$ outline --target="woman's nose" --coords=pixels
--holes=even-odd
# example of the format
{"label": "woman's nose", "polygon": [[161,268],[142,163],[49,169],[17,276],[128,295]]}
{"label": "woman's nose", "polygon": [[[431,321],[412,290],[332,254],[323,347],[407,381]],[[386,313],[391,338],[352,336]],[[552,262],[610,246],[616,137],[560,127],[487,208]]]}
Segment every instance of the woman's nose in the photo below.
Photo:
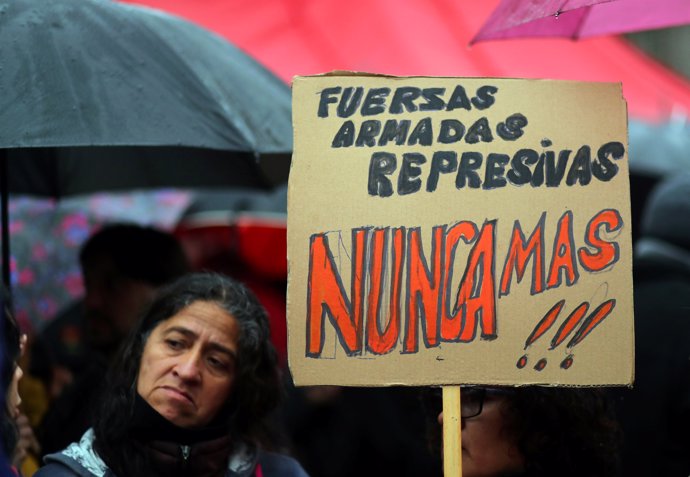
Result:
{"label": "woman's nose", "polygon": [[200,362],[198,354],[193,352],[190,352],[180,357],[180,360],[175,367],[174,371],[180,378],[188,380],[195,380],[200,378],[201,370],[199,363]]}

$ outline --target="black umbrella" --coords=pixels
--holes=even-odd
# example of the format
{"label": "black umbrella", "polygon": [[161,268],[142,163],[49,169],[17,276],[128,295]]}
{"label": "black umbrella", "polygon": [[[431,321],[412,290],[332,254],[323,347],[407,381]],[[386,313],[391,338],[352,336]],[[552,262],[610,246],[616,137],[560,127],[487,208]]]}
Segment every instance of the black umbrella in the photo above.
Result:
{"label": "black umbrella", "polygon": [[58,196],[105,190],[144,188],[157,186],[180,187],[220,186],[267,187],[272,183],[258,159],[267,159],[280,166],[284,180],[292,144],[290,94],[288,86],[243,52],[216,35],[183,20],[155,10],[103,0],[0,0],[0,185],[3,196],[3,278],[9,286],[9,252],[6,211],[8,192]]}

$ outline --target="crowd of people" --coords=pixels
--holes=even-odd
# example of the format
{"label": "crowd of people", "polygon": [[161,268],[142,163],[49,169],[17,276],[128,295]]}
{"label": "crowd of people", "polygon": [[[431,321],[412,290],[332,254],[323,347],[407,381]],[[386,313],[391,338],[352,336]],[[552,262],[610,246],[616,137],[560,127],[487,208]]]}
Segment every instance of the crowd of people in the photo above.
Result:
{"label": "crowd of people", "polygon": [[[181,244],[173,234],[135,225],[117,224],[102,228],[85,243],[79,256],[86,290],[84,301],[61,315],[39,336],[24,336],[15,321],[10,294],[3,290],[1,375],[4,404],[0,426],[3,475],[76,476],[331,477],[350,475],[441,476],[443,457],[440,388],[356,388],[329,386],[294,388],[272,329],[285,317],[270,316],[257,294],[230,270],[197,270],[188,260]],[[673,477],[690,475],[690,439],[687,433],[690,417],[690,175],[680,175],[663,182],[648,200],[634,254],[634,292],[636,336],[635,383],[632,388],[600,388],[463,386],[461,393],[462,462],[464,477],[657,475]],[[19,391],[23,372],[42,389],[41,398]],[[80,330],[80,339],[66,347],[60,338],[65,329]]]}

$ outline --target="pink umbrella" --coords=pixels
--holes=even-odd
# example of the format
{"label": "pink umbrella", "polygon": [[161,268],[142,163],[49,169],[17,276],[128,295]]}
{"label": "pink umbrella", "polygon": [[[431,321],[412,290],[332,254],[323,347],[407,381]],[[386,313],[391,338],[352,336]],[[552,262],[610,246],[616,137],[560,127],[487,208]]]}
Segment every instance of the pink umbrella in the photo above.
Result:
{"label": "pink umbrella", "polygon": [[656,0],[652,3],[648,0],[502,0],[471,42],[516,38],[541,37],[566,37],[574,39],[656,29],[690,23],[690,3],[686,0]]}
{"label": "pink umbrella", "polygon": [[610,36],[575,42],[561,38],[483,43],[468,48],[469,40],[500,1],[496,0],[471,1],[467,0],[375,0],[346,3],[335,0],[122,0],[168,11],[186,18],[220,34],[256,58],[284,80],[290,81],[294,75],[310,75],[336,70],[346,70],[398,75],[514,77],[621,82],[631,117],[651,122],[662,122],[674,115],[687,116],[690,112],[690,83],[633,47],[623,39]]}

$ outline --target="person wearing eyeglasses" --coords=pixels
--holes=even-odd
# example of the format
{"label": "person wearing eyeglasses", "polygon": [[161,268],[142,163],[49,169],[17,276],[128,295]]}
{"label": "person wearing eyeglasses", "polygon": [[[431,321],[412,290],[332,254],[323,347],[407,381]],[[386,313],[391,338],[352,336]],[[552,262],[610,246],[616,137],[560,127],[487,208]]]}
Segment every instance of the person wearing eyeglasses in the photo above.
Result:
{"label": "person wearing eyeglasses", "polygon": [[[533,477],[551,476],[568,477],[612,477],[618,475],[619,430],[604,390],[591,388],[519,387],[489,387],[467,386],[461,389],[462,461],[463,477]],[[440,388],[430,388],[424,392],[424,402],[429,420],[429,437],[431,447],[440,453],[443,418],[440,405]],[[431,419],[435,414],[437,423]]]}

